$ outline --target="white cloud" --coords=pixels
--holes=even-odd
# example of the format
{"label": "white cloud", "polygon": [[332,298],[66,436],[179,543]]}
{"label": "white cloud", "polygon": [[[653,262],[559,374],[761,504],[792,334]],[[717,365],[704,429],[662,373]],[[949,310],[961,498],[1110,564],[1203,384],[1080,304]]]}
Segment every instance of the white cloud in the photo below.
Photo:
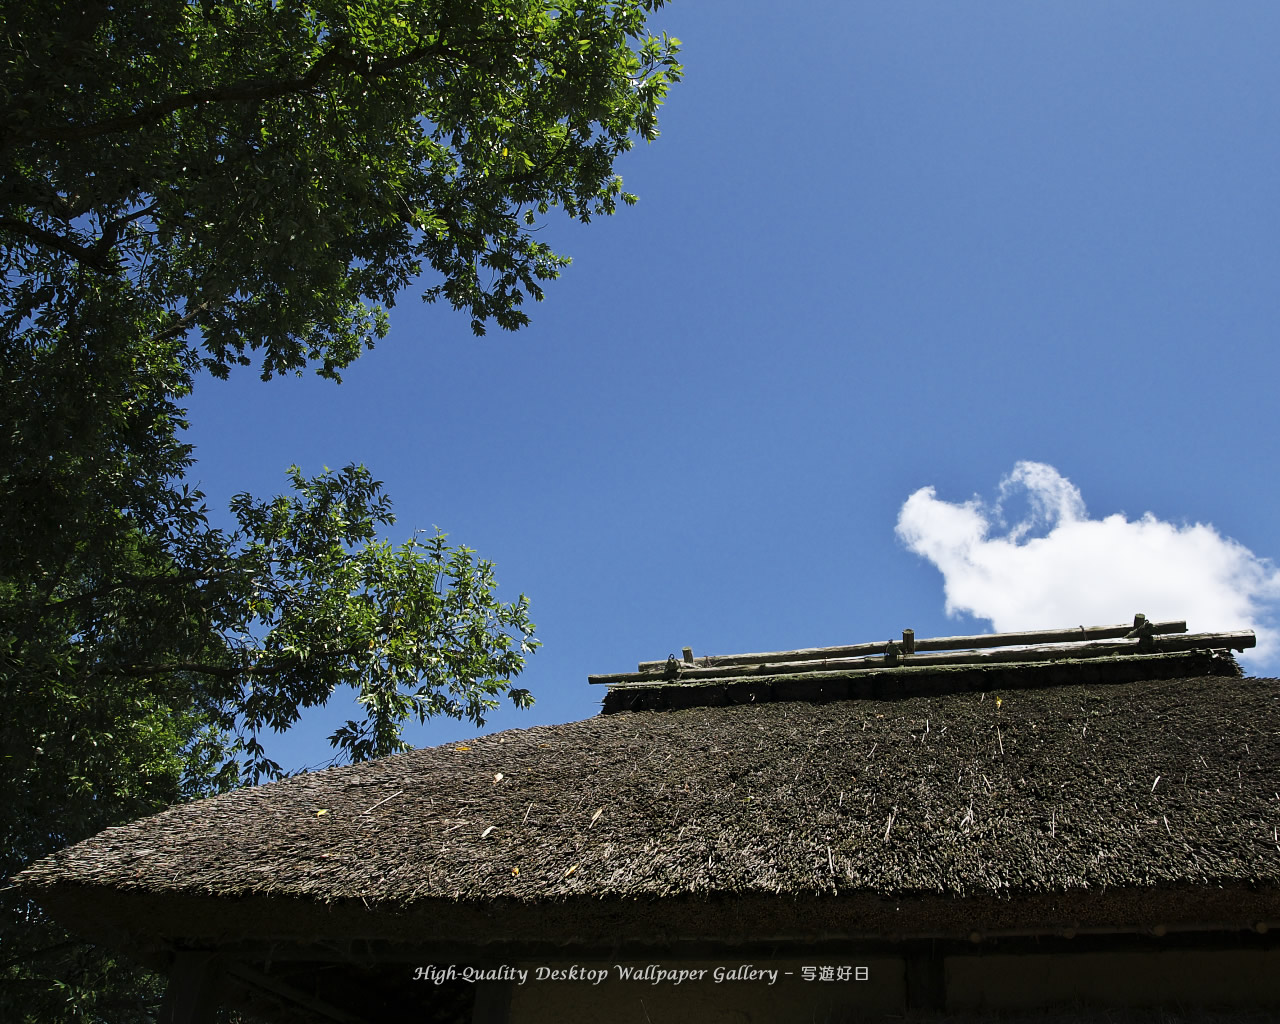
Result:
{"label": "white cloud", "polygon": [[[1153,619],[1186,619],[1190,631],[1254,629],[1259,645],[1242,656],[1256,664],[1271,661],[1280,650],[1280,637],[1268,624],[1271,603],[1280,597],[1280,569],[1207,524],[1177,525],[1159,520],[1149,512],[1132,522],[1122,514],[1089,519],[1080,490],[1048,464],[1022,461],[1000,482],[998,500],[991,506],[976,498],[958,504],[939,499],[933,486],[912,493],[900,509],[896,533],[911,550],[932,562],[943,574],[947,614],[968,613],[991,622],[995,632],[1122,622],[1140,610]],[[1011,525],[1004,518],[1008,504],[1025,500],[1029,510]]]}

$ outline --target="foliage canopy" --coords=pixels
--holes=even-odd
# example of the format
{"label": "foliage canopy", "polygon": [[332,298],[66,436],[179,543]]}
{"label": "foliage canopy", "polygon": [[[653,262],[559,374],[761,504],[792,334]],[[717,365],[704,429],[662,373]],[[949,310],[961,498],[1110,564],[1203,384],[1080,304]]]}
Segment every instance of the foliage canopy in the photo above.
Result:
{"label": "foliage canopy", "polygon": [[[309,478],[292,469],[288,496],[232,499],[233,530],[212,527],[202,495],[181,482],[193,462],[181,404],[199,375],[255,365],[264,378],[310,368],[331,379],[387,332],[387,310],[414,281],[467,316],[474,333],[526,325],[525,303],[569,261],[534,236],[554,206],[582,222],[630,201],[612,164],[636,140],[657,137],[656,110],[680,72],[677,40],[648,34],[646,18],[663,0],[375,0],[352,3],[11,0],[0,31],[0,688],[7,710],[0,722],[0,874],[6,875],[55,847],[173,802],[278,774],[259,736],[351,685],[365,714],[331,737],[342,755],[360,759],[400,750],[402,722],[441,713],[480,722],[504,695],[524,706],[532,697],[512,682],[537,644],[525,599],[499,601],[491,565],[435,534],[394,547],[378,538],[393,517],[379,484],[359,465]],[[30,908],[1,893],[0,1019],[12,1008],[18,1019],[146,1019],[147,996],[102,982],[104,962],[60,946]],[[52,991],[44,978],[72,972],[81,982]]]}

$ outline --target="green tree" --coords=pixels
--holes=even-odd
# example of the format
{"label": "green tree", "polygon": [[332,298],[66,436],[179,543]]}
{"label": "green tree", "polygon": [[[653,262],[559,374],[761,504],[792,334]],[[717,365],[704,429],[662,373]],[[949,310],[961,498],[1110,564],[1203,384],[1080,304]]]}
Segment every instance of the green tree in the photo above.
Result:
{"label": "green tree", "polygon": [[[331,737],[341,755],[359,759],[400,750],[402,722],[441,713],[480,722],[501,698],[531,702],[513,682],[536,644],[525,599],[498,601],[491,566],[435,534],[392,547],[378,538],[392,520],[388,499],[362,466],[309,478],[291,470],[291,494],[264,501],[236,496],[231,531],[211,527],[202,495],[182,484],[193,454],[181,439],[182,401],[200,375],[256,364],[263,377],[311,369],[331,379],[387,331],[386,309],[414,281],[467,316],[474,333],[527,324],[524,302],[568,263],[533,234],[553,206],[582,222],[630,201],[612,164],[638,138],[656,138],[656,110],[680,71],[675,40],[649,34],[645,21],[662,0],[369,0],[363,3],[6,1],[0,35],[0,690],[0,874],[7,875],[53,848],[173,802],[277,775],[262,738],[349,685],[365,712]],[[0,1020],[148,1020],[155,986],[62,935],[31,907],[0,890]]]}

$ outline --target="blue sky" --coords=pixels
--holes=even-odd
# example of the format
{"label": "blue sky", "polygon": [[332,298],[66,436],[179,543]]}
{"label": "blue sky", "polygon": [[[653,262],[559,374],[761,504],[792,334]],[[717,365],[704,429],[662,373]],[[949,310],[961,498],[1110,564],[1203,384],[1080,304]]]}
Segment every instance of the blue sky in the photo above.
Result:
{"label": "blue sky", "polygon": [[[586,226],[552,220],[541,236],[574,260],[522,331],[473,339],[464,316],[416,301],[431,279],[402,296],[389,337],[350,368],[341,387],[318,379],[200,381],[189,405],[198,480],[216,508],[239,490],[265,496],[285,490],[285,469],[366,463],[396,502],[395,541],[436,525],[495,563],[505,599],[528,593],[544,645],[521,676],[537,706],[495,713],[484,730],[588,718],[603,696],[585,680],[690,646],[702,655],[887,639],[909,626],[920,636],[1125,620],[1137,612],[1188,619],[1191,628],[1258,628],[1262,654],[1245,665],[1257,675],[1280,670],[1269,628],[1280,584],[1272,398],[1280,362],[1274,342],[1280,315],[1280,6],[1273,3],[1053,2],[770,4],[722,0],[675,1],[649,23],[682,39],[686,76],[665,105],[659,142],[639,146],[617,166],[640,205]],[[327,735],[349,711],[343,696],[267,748],[290,769],[328,759]],[[418,746],[475,735],[470,724],[437,720],[406,734]]]}

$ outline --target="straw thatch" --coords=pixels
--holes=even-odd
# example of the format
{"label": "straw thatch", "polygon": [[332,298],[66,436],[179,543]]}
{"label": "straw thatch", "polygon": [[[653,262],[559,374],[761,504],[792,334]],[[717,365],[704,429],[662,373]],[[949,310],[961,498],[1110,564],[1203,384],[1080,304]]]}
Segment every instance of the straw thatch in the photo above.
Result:
{"label": "straw thatch", "polygon": [[800,701],[616,713],[564,725],[515,730],[231,793],[108,831],[46,859],[17,877],[25,891],[71,925],[99,935],[215,936],[222,940],[323,937],[580,944],[617,949],[620,944],[874,936],[978,937],[982,935],[1280,927],[1280,680],[1204,676],[1106,685],[1079,684],[821,703]]}

